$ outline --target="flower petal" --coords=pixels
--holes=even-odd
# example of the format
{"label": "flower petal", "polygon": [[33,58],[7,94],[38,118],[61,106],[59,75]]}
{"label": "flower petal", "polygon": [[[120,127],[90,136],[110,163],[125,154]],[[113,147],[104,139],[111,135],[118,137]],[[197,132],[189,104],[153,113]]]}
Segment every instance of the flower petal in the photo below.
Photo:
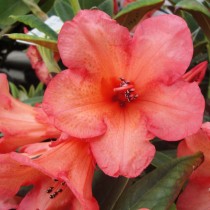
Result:
{"label": "flower petal", "polygon": [[179,145],[177,150],[177,154],[179,157],[182,156],[190,155],[200,151],[203,152],[205,159],[204,157],[204,161],[202,164],[191,176],[194,179],[206,179],[206,178],[210,179],[210,138],[208,134],[209,130],[210,132],[210,127],[208,124],[210,123],[204,123],[202,127],[196,134],[186,137]]}
{"label": "flower petal", "polygon": [[57,75],[49,84],[44,96],[43,107],[44,111],[51,117],[54,122],[56,127],[61,130],[72,136],[80,138],[84,138],[93,137],[103,134],[106,130],[106,126],[103,121],[102,112],[102,108],[105,100],[102,96],[101,92],[100,85],[95,85],[94,80],[90,78],[83,79],[73,72],[66,70]]}
{"label": "flower petal", "polygon": [[0,196],[2,200],[4,199],[13,197],[18,191],[20,187],[24,185],[28,185],[36,182],[40,179],[41,173],[27,166],[20,165],[20,164],[11,158],[10,154],[1,154],[0,157],[0,166],[1,164],[0,171]]}
{"label": "flower petal", "polygon": [[[112,19],[105,13],[99,10],[82,10],[75,17],[72,21],[67,21],[63,26],[60,32],[58,42],[58,46],[61,58],[63,62],[69,69],[74,70],[84,70],[91,74],[101,74],[110,76],[126,68],[127,59],[128,59],[127,53],[127,49],[130,39],[129,31],[125,28],[116,23],[116,21]],[[116,75],[119,77],[120,75]]]}
{"label": "flower petal", "polygon": [[13,158],[23,164],[28,165],[41,171],[48,176],[53,177],[59,180],[64,180],[73,193],[79,201],[83,208],[89,210],[98,210],[98,205],[94,198],[92,197],[91,184],[93,176],[94,168],[94,162],[91,154],[89,150],[89,144],[85,143],[72,139],[63,143],[62,143],[57,146],[46,152],[40,157],[32,160],[26,157],[23,157],[13,152]]}
{"label": "flower petal", "polygon": [[107,174],[111,176],[117,176],[122,175],[128,177],[135,177],[139,175],[149,164],[152,160],[155,153],[155,149],[153,145],[147,141],[153,138],[147,131],[143,118],[137,109],[128,109],[121,112],[113,112],[111,117],[107,117],[106,121],[108,129],[106,133],[102,136],[97,138],[97,141],[90,141],[92,151],[97,163],[102,170]]}
{"label": "flower petal", "polygon": [[[54,186],[53,180],[48,177],[43,175],[42,181],[41,181],[35,185],[31,191],[26,195],[19,206],[17,210],[27,210],[31,208],[33,206],[34,209],[38,209],[43,210],[41,209],[48,210],[78,210],[82,209],[80,205],[80,208],[74,208],[74,203],[78,201],[68,187],[65,187],[62,192],[58,194],[55,198],[51,199],[50,196],[51,193],[46,192],[49,187]],[[60,186],[55,186],[58,188],[54,190],[56,190],[60,189]]]}
{"label": "flower petal", "polygon": [[137,82],[140,87],[143,87],[144,85],[153,81],[161,81],[167,84],[171,84],[183,75],[190,63],[192,57],[193,49],[191,34],[189,30],[185,21],[181,18],[177,16],[173,15],[163,15],[149,18],[138,25],[133,38],[131,47],[130,68],[128,73],[133,80]]}
{"label": "flower petal", "polygon": [[35,108],[21,102],[12,97],[9,93],[8,82],[4,74],[0,74],[0,87],[2,88],[0,94],[0,102],[1,100],[0,107],[0,130],[3,134],[3,138],[0,139],[0,152],[2,153],[11,151],[22,145],[41,141],[50,138],[55,138],[60,136],[60,132],[51,125],[47,116],[40,107]]}
{"label": "flower petal", "polygon": [[155,83],[148,85],[146,90],[139,96],[140,100],[140,109],[142,113],[144,113],[147,119],[147,128],[151,133],[160,138],[166,140],[172,141],[181,139],[194,133],[200,128],[202,122],[204,107],[204,100],[199,88],[196,83],[188,83],[183,81],[179,81],[170,86],[166,86],[162,84]]}
{"label": "flower petal", "polygon": [[209,200],[210,192],[210,183],[209,178],[208,180],[200,182],[195,182],[191,180],[188,184],[184,191],[181,194],[178,199],[177,204],[177,209],[180,210],[202,210],[206,210],[210,209],[210,198]]}

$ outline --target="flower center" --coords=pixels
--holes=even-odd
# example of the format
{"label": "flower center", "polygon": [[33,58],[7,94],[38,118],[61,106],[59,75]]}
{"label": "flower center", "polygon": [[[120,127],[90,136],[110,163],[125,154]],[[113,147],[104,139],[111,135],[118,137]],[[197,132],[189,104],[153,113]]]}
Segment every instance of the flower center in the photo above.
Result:
{"label": "flower center", "polygon": [[55,186],[50,186],[46,191],[47,194],[50,194],[49,197],[51,199],[55,198],[59,193],[63,192],[64,189],[62,188],[65,187],[66,183],[64,182],[62,182],[56,179],[53,179],[55,180],[53,181],[58,183],[53,185]]}
{"label": "flower center", "polygon": [[135,91],[134,85],[129,81],[128,81],[123,78],[119,78],[121,82],[120,81],[119,87],[114,88],[113,91],[117,94],[115,94],[113,99],[115,100],[113,101],[118,101],[120,106],[123,107],[128,103],[129,103],[137,99],[138,98],[138,94]]}

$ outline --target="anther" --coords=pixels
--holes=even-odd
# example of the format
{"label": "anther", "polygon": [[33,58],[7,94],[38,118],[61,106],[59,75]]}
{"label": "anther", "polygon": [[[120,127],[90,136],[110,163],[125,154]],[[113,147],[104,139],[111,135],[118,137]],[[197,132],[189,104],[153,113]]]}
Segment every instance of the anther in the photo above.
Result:
{"label": "anther", "polygon": [[51,199],[55,198],[57,196],[58,192],[55,192],[49,196]]}
{"label": "anther", "polygon": [[51,187],[46,190],[47,193],[51,193],[53,191],[54,187]]}
{"label": "anther", "polygon": [[59,193],[60,193],[64,190],[62,189],[61,188],[56,191]]}

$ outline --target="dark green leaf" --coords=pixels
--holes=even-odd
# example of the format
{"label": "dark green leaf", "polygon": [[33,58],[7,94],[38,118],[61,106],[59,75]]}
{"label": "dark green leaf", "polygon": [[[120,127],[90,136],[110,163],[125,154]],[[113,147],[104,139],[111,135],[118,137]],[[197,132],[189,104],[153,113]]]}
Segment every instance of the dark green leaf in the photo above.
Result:
{"label": "dark green leaf", "polygon": [[194,170],[200,165],[203,160],[203,156],[202,153],[197,153],[194,155],[175,159],[156,169],[135,183],[124,192],[118,201],[116,205],[113,210],[136,210],[140,208],[148,208],[151,210],[167,210],[173,203],[180,191],[182,187],[185,182],[189,177]]}
{"label": "dark green leaf", "polygon": [[55,1],[56,0],[47,0],[43,1],[41,5],[40,4],[41,9],[45,12],[47,12],[52,8]]}
{"label": "dark green leaf", "polygon": [[21,40],[37,44],[45,47],[50,49],[55,52],[58,52],[57,45],[57,41],[53,40],[51,40],[43,38],[38,38],[40,37],[24,34],[18,33],[14,33],[12,34],[8,34],[4,35],[12,39]]}
{"label": "dark green leaf", "polygon": [[124,189],[127,185],[129,180],[126,178],[122,177],[116,178],[105,175],[101,170],[97,170],[95,173],[94,177],[93,186],[93,193],[98,202],[100,206],[100,210],[111,210],[113,206],[116,202],[119,197],[122,193]]}
{"label": "dark green leaf", "polygon": [[175,204],[171,204],[173,205],[168,209],[171,210],[177,210],[176,205]]}
{"label": "dark green leaf", "polygon": [[[13,24],[13,23],[17,21],[9,17],[11,15],[22,15],[26,14],[31,11],[30,10],[22,1],[23,0],[0,0],[0,24],[4,26]],[[38,0],[34,1],[36,2],[36,3],[40,1]]]}
{"label": "dark green leaf", "polygon": [[129,29],[132,29],[140,20],[146,13],[154,9],[158,9],[164,2],[164,0],[139,0],[135,2],[129,4],[118,13],[118,14],[113,18],[117,20],[117,22],[126,27]]}
{"label": "dark green leaf", "polygon": [[51,29],[51,28],[38,18],[33,15],[25,15],[21,16],[10,16],[15,20],[21,22],[31,27],[31,28],[35,28],[42,32],[47,36],[53,40],[57,40],[57,33]]}
{"label": "dark green leaf", "polygon": [[180,9],[188,12],[192,14],[192,15],[195,19],[206,35],[209,40],[210,40],[210,13],[208,9],[205,6],[198,2],[194,0],[183,0],[176,4],[176,10],[178,10]]}
{"label": "dark green leaf", "polygon": [[159,167],[165,164],[166,163],[172,161],[170,160],[174,160],[172,158],[161,152],[159,152],[157,151],[153,160],[151,164],[156,167]]}
{"label": "dark green leaf", "polygon": [[96,7],[105,1],[103,0],[79,0],[80,5],[81,9],[89,9],[93,7]]}
{"label": "dark green leaf", "polygon": [[105,0],[105,1],[98,5],[98,8],[103,11],[110,15],[111,16],[113,16],[114,7],[113,2],[113,0]]}
{"label": "dark green leaf", "polygon": [[62,0],[56,0],[54,6],[54,10],[57,16],[59,16],[63,22],[64,21],[70,20],[74,17],[74,13],[69,3],[66,2]]}

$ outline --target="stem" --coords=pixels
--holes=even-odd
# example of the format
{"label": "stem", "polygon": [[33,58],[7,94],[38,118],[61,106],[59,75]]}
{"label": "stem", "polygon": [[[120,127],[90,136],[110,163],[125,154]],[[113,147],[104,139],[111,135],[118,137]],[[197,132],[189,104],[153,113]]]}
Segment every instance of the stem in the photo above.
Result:
{"label": "stem", "polygon": [[70,3],[72,7],[74,14],[75,15],[81,10],[79,2],[79,0],[69,0]]}
{"label": "stem", "polygon": [[35,16],[39,18],[43,21],[47,20],[48,18],[47,14],[43,12],[40,8],[34,1],[35,0],[22,0],[29,8],[33,13]]}

